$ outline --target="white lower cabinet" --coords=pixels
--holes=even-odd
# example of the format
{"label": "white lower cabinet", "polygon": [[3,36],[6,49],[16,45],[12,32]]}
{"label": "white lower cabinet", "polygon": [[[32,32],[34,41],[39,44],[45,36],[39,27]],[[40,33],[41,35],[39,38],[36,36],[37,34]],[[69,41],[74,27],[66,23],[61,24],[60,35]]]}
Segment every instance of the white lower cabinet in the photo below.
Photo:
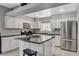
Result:
{"label": "white lower cabinet", "polygon": [[3,53],[10,50],[11,49],[10,42],[11,44],[11,39],[9,38],[2,38],[2,43],[1,41],[2,45],[2,53]]}
{"label": "white lower cabinet", "polygon": [[44,55],[47,56],[52,56],[53,55],[52,48],[52,41],[50,41],[52,40],[48,41],[44,43]]}
{"label": "white lower cabinet", "polygon": [[25,49],[25,42],[18,40],[19,42],[19,56],[22,56],[23,54],[23,49]]}
{"label": "white lower cabinet", "polygon": [[43,44],[40,44],[30,43],[30,46],[32,50],[37,51],[37,56],[43,56],[44,54],[43,48]]}
{"label": "white lower cabinet", "polygon": [[2,53],[4,53],[11,50],[15,49],[19,47],[19,43],[17,39],[15,39],[21,36],[15,36],[13,37],[5,37],[1,39],[2,43],[1,41],[2,44],[1,45],[2,49]]}
{"label": "white lower cabinet", "polygon": [[56,35],[54,39],[55,41],[55,46],[59,46],[60,48],[60,36],[58,34],[57,37]]}
{"label": "white lower cabinet", "polygon": [[[36,51],[37,51],[37,55],[39,56],[43,56],[43,45],[41,44],[36,44],[23,41],[20,41],[19,39],[19,55],[22,56],[23,56],[23,50],[28,48],[33,50]],[[27,54],[26,53],[26,55],[27,55]]]}
{"label": "white lower cabinet", "polygon": [[11,46],[10,44],[11,47],[9,48],[14,49],[18,48],[18,42],[19,41],[15,40],[15,38],[12,38],[11,41]]}
{"label": "white lower cabinet", "polygon": [[18,40],[19,42],[19,55],[22,56],[23,56],[23,50],[28,48],[32,50],[37,51],[37,56],[52,56],[53,55],[52,46],[52,40],[50,40],[44,43],[40,44],[31,43],[24,41]]}

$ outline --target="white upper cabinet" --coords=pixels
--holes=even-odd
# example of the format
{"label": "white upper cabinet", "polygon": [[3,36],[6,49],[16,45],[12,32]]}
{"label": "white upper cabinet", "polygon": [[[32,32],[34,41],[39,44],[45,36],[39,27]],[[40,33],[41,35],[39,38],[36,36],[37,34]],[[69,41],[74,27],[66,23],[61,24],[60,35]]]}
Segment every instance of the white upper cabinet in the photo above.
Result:
{"label": "white upper cabinet", "polygon": [[5,28],[21,28],[20,25],[20,19],[10,16],[5,16],[5,21],[4,25],[5,23]]}
{"label": "white upper cabinet", "polygon": [[5,15],[5,20],[4,25],[5,23],[5,28],[14,28],[15,24],[14,26],[15,22],[15,18],[14,17],[6,16]]}
{"label": "white upper cabinet", "polygon": [[32,21],[27,19],[28,20],[24,19],[15,17],[9,16],[5,16],[5,24],[4,22],[5,26],[3,27],[8,28],[20,28],[18,29],[23,28],[23,23],[29,23],[31,27],[32,25]]}
{"label": "white upper cabinet", "polygon": [[23,19],[17,18],[15,16],[15,27],[13,28],[23,28],[23,24],[22,23]]}

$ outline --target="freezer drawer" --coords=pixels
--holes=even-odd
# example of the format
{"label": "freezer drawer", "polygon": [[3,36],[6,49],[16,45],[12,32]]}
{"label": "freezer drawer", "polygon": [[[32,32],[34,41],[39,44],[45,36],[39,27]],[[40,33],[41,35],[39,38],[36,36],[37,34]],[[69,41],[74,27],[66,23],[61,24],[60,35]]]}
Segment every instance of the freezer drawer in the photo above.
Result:
{"label": "freezer drawer", "polygon": [[61,48],[67,50],[76,52],[77,50],[77,44],[76,40],[66,39],[62,39],[61,42]]}

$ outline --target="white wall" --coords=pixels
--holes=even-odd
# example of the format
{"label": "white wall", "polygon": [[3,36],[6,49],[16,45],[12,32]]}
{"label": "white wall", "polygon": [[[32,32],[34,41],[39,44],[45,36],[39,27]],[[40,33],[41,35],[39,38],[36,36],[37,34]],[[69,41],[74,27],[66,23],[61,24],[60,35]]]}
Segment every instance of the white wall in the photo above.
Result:
{"label": "white wall", "polygon": [[41,26],[41,31],[51,31],[51,24],[49,23],[42,23]]}
{"label": "white wall", "polygon": [[32,28],[40,28],[40,24],[41,24],[38,18],[33,18],[31,22],[32,22]]}

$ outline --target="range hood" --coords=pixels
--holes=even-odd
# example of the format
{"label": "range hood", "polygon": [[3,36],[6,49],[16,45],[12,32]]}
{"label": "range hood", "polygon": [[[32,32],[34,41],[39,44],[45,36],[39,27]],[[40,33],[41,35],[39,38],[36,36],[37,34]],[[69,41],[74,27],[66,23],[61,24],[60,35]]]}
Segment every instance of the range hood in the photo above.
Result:
{"label": "range hood", "polygon": [[23,6],[20,6],[20,7],[6,13],[6,15],[15,16],[19,16],[30,13],[36,12],[41,10],[50,9],[48,8],[58,7],[59,6],[69,4],[67,3],[30,3]]}

